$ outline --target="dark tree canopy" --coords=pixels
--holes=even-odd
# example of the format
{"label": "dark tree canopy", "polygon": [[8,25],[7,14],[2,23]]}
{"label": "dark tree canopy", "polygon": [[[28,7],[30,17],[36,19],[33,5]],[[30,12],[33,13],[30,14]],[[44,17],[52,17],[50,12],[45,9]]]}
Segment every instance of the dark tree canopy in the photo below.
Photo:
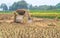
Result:
{"label": "dark tree canopy", "polygon": [[59,3],[55,6],[58,8],[60,8],[60,3]]}
{"label": "dark tree canopy", "polygon": [[22,0],[23,1],[14,2],[12,6],[9,7],[9,10],[13,10],[22,9],[27,9],[28,7],[28,3],[27,5],[26,1]]}
{"label": "dark tree canopy", "polygon": [[19,9],[23,9],[36,10],[55,10],[60,9],[60,3],[56,4],[55,6],[51,5],[42,5],[36,6],[38,5],[33,6],[32,4],[29,5],[26,1],[22,0],[21,1],[15,2],[9,7],[9,10],[13,10],[11,11]]}
{"label": "dark tree canopy", "polygon": [[8,10],[8,8],[6,4],[4,3],[1,4],[1,9],[2,7],[4,11]]}

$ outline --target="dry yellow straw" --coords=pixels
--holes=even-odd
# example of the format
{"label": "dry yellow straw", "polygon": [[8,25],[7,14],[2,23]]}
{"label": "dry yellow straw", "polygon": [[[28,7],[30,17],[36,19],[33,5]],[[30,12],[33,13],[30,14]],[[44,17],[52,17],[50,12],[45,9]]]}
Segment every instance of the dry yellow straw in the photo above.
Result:
{"label": "dry yellow straw", "polygon": [[26,23],[28,22],[28,17],[25,16],[23,19],[23,22]]}

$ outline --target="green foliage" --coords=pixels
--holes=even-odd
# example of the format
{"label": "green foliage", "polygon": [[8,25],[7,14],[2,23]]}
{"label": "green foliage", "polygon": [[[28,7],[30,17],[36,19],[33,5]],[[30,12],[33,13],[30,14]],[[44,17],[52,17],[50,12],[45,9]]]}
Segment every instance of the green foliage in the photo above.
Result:
{"label": "green foliage", "polygon": [[56,9],[58,10],[30,10],[31,13],[60,13],[60,9]]}
{"label": "green foliage", "polygon": [[[36,6],[38,5],[33,6],[32,4],[28,4],[26,1],[22,0],[21,1],[15,2],[10,6],[9,5],[9,10],[12,11],[19,9],[28,9],[29,7],[29,10],[58,10],[60,11],[60,3],[56,4],[55,6],[49,5],[44,5]],[[8,8],[6,4],[4,3],[2,3],[0,7],[1,9],[2,7],[4,11],[8,10]],[[46,11],[44,11],[44,12],[45,12]]]}
{"label": "green foliage", "polygon": [[[60,20],[60,11],[56,10],[43,10],[45,11],[41,10],[30,10],[30,14],[34,17],[45,18],[54,18],[58,17]],[[14,12],[12,11],[0,11],[0,14],[12,14]]]}
{"label": "green foliage", "polygon": [[2,3],[1,6],[2,9],[3,7],[3,11],[7,11],[8,9],[7,5],[4,3]]}
{"label": "green foliage", "polygon": [[58,8],[60,8],[60,3],[59,3],[55,6]]}
{"label": "green foliage", "polygon": [[27,8],[28,3],[27,5],[26,1],[22,0],[22,1],[15,2],[12,4],[13,5],[9,7],[9,10],[13,10],[11,11],[18,9],[27,9],[28,7]]}
{"label": "green foliage", "polygon": [[56,15],[59,19],[60,17],[60,11],[58,10],[43,10],[45,11],[41,10],[32,10],[30,11],[32,16],[35,17],[46,18],[56,18]]}
{"label": "green foliage", "polygon": [[0,11],[0,14],[12,14],[14,12],[12,11]]}

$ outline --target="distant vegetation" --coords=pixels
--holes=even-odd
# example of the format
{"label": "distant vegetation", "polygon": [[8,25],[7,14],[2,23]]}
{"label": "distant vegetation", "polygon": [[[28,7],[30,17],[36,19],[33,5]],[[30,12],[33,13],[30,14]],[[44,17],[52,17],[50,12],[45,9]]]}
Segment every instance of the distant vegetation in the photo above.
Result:
{"label": "distant vegetation", "polygon": [[[36,17],[47,18],[56,18],[56,17],[60,18],[60,11],[56,10],[47,10],[49,11],[45,10],[44,11],[42,10],[30,10],[30,12],[31,16]],[[11,14],[15,11],[0,11],[0,14]]]}
{"label": "distant vegetation", "polygon": [[50,5],[46,5],[34,6],[31,4],[29,5],[26,1],[22,0],[21,1],[15,2],[10,6],[9,5],[9,10],[6,4],[4,3],[3,2],[0,6],[0,8],[3,8],[3,11],[0,11],[0,14],[9,14],[14,13],[12,12],[18,9],[26,9],[30,10],[30,14],[35,17],[43,17],[47,18],[45,17],[52,18],[59,17],[60,19],[60,3],[59,3],[54,6]]}
{"label": "distant vegetation", "polygon": [[21,1],[15,2],[10,6],[9,7],[4,3],[3,2],[0,6],[0,8],[3,8],[3,11],[9,11],[7,10],[12,11],[19,9],[23,9],[36,10],[59,10],[60,12],[60,3],[56,4],[55,6],[49,5],[44,5],[36,6],[38,5],[33,6],[32,4],[28,4],[26,1],[22,0]]}
{"label": "distant vegetation", "polygon": [[60,11],[58,10],[32,10],[30,11],[32,16],[36,17],[45,18],[56,18],[56,17],[60,19]]}

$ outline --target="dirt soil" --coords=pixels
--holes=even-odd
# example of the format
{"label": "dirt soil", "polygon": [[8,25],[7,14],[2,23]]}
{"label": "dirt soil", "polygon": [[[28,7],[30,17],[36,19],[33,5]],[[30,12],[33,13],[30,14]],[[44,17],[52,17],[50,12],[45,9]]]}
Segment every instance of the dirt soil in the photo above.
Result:
{"label": "dirt soil", "polygon": [[[18,23],[12,23],[4,22],[0,22],[0,38],[60,38],[60,20],[49,19],[45,18],[33,18],[33,22],[31,23],[24,24]],[[8,15],[7,18],[9,17],[9,20],[8,18],[7,20],[5,19],[6,18],[0,19],[1,20],[5,20],[5,21],[10,20],[12,19],[10,18],[13,17],[12,15]],[[5,16],[4,16],[5,14],[2,16],[4,17],[7,17]],[[2,18],[2,17],[1,15],[0,17]],[[12,16],[10,17],[8,16]]]}

